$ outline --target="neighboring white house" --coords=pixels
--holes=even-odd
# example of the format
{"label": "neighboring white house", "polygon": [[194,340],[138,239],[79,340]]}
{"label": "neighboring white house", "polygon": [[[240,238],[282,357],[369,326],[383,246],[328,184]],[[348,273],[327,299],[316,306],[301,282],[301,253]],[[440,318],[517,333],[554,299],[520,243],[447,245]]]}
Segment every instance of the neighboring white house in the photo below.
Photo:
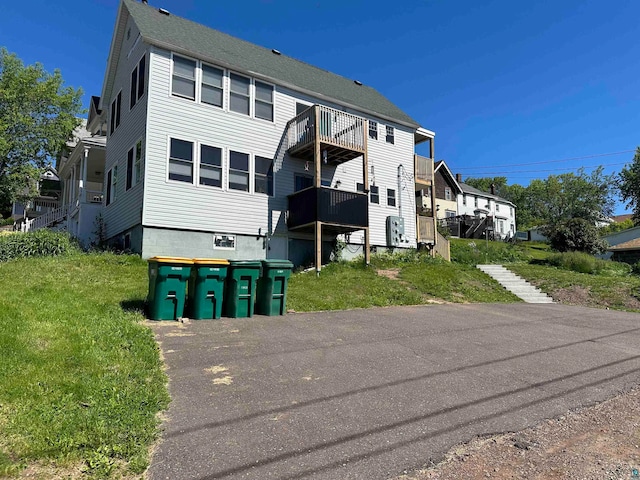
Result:
{"label": "neighboring white house", "polygon": [[[285,56],[277,50],[263,48],[134,0],[121,0],[105,73],[100,106],[108,130],[102,212],[108,240],[149,257],[159,255],[239,259],[258,258],[288,258],[300,264],[319,260],[317,245],[323,244],[322,258],[329,256],[331,242],[343,234],[352,250],[367,251],[368,240],[372,247],[416,247],[415,145],[435,136],[372,88]],[[74,177],[89,181],[83,171],[92,169],[86,159]]]}
{"label": "neighboring white house", "polygon": [[473,187],[463,182],[460,174],[456,174],[457,180],[462,190],[457,199],[458,203],[458,215],[462,216],[466,215],[469,216],[482,218],[489,217],[493,219],[493,226],[495,238],[500,239],[510,238],[514,236],[516,231],[516,206],[511,202],[496,195],[492,185],[492,192],[484,192]]}

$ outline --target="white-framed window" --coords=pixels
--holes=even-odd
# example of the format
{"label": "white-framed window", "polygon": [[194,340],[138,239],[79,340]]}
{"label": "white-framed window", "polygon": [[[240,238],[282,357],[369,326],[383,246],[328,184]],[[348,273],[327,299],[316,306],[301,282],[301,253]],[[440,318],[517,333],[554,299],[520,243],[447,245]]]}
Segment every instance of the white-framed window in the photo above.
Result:
{"label": "white-framed window", "polygon": [[249,154],[230,150],[229,153],[229,171],[228,175],[229,189],[249,192]]}
{"label": "white-framed window", "polygon": [[451,210],[446,210],[445,212],[445,216],[448,218],[454,217],[456,216],[456,212]]}
{"label": "white-framed window", "polygon": [[387,205],[390,206],[395,207],[396,205],[396,191],[393,189],[387,189]]}
{"label": "white-framed window", "polygon": [[510,216],[513,216],[513,209],[514,208],[510,207]]}
{"label": "white-framed window", "polygon": [[379,204],[380,202],[379,187],[374,185],[370,186],[370,202],[375,204]]}
{"label": "white-framed window", "polygon": [[193,158],[193,142],[191,142],[174,138],[170,138],[170,148],[168,168],[168,179],[171,180],[189,183],[193,183],[193,170],[194,165]]}
{"label": "white-framed window", "polygon": [[474,207],[477,208],[478,206],[478,197],[474,197]]}
{"label": "white-framed window", "polygon": [[377,140],[378,136],[378,123],[375,121],[371,121],[370,119],[369,124],[369,138]]}
{"label": "white-framed window", "polygon": [[126,171],[125,190],[127,191],[141,181],[142,175],[142,167],[143,145],[142,140],[139,140],[134,147],[129,150],[127,156],[127,164]]}
{"label": "white-framed window", "polygon": [[117,173],[117,165],[115,165],[107,172],[106,191],[106,196],[105,205],[108,206],[116,200],[118,178]]}
{"label": "white-framed window", "polygon": [[201,102],[223,108],[224,88],[224,70],[204,64],[202,64],[201,98]]}
{"label": "white-framed window", "polygon": [[254,192],[266,194],[273,197],[273,160],[269,158],[259,156],[255,156],[254,161],[255,166],[254,181]]}
{"label": "white-framed window", "polygon": [[230,75],[230,91],[229,110],[246,115],[250,115],[250,101],[251,79],[247,77],[231,72]]}
{"label": "white-framed window", "polygon": [[462,201],[463,205],[466,206],[467,204],[467,199],[466,194],[463,194]]}
{"label": "white-framed window", "polygon": [[446,200],[450,201],[452,197],[452,192],[450,188],[449,187],[445,187],[444,194],[445,192],[445,200]]}
{"label": "white-framed window", "polygon": [[222,148],[216,147],[202,144],[204,145],[200,145],[200,157],[199,180],[199,184],[209,186],[222,188]]}
{"label": "white-framed window", "polygon": [[258,118],[264,119],[272,122],[274,118],[274,86],[257,80],[256,79],[255,84],[254,116]]}
{"label": "white-framed window", "polygon": [[396,143],[395,142],[394,133],[394,127],[388,126],[386,126],[386,142],[392,144]]}
{"label": "white-framed window", "polygon": [[171,90],[173,95],[193,100],[196,98],[196,72],[197,62],[193,60],[173,54],[173,64],[172,85]]}
{"label": "white-framed window", "polygon": [[122,92],[120,91],[112,102],[111,106],[110,115],[110,135],[113,134],[120,124],[121,116],[121,102]]}
{"label": "white-framed window", "polygon": [[499,204],[496,203],[496,212],[499,212],[500,210],[500,208]]}
{"label": "white-framed window", "polygon": [[139,99],[144,95],[145,89],[146,63],[146,55],[143,55],[131,74],[130,87],[130,110],[134,107]]}

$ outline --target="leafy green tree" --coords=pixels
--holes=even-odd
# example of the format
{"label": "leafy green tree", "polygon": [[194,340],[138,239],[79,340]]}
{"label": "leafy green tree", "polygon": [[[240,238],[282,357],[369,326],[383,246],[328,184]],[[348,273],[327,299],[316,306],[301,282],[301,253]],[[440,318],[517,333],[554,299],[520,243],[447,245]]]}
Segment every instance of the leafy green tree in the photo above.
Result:
{"label": "leafy green tree", "polygon": [[587,220],[580,218],[574,218],[570,219],[565,219],[550,226],[545,227],[544,229],[552,247],[556,250],[563,252],[568,251],[580,251],[591,254],[596,254],[604,252],[607,247],[607,243],[600,238],[598,229],[595,224]]}
{"label": "leafy green tree", "polygon": [[637,147],[634,157],[631,164],[627,165],[622,169],[617,178],[617,184],[623,201],[627,203],[627,207],[632,208],[633,216],[633,221],[635,225],[640,224],[640,147]]}
{"label": "leafy green tree", "polygon": [[607,235],[629,229],[633,227],[634,223],[632,219],[628,219],[621,222],[614,222],[599,229],[599,232],[601,236]]}
{"label": "leafy green tree", "polygon": [[80,121],[77,116],[82,113],[81,96],[83,91],[65,86],[59,70],[55,70],[53,74],[46,72],[40,63],[27,66],[14,54],[8,52],[4,47],[0,49],[0,205],[9,204],[16,200],[26,201],[36,195],[36,186],[41,172],[54,158],[60,154]]}

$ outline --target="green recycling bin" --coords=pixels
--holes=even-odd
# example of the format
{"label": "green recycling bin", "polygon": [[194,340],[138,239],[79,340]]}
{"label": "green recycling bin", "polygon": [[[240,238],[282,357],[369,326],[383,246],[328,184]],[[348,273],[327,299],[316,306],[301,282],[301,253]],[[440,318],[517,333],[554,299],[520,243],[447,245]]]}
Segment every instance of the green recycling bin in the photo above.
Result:
{"label": "green recycling bin", "polygon": [[288,282],[293,266],[291,262],[287,260],[262,260],[262,274],[258,282],[257,290],[256,313],[270,316],[286,314],[286,302]]}
{"label": "green recycling bin", "polygon": [[252,317],[254,310],[254,305],[256,297],[256,288],[257,280],[260,275],[261,263],[259,260],[255,261],[237,261],[231,260],[228,268],[225,289],[224,312],[227,317],[235,318]]}
{"label": "green recycling bin", "polygon": [[217,319],[221,317],[224,291],[224,285],[227,274],[227,270],[229,263],[227,260],[215,259],[204,259],[194,258],[188,285],[188,303],[190,311],[190,318],[197,320],[206,319]]}
{"label": "green recycling bin", "polygon": [[193,262],[191,259],[178,257],[158,257],[151,257],[148,261],[149,285],[148,301],[149,309],[149,318],[153,320],[176,320],[184,315],[186,288]]}

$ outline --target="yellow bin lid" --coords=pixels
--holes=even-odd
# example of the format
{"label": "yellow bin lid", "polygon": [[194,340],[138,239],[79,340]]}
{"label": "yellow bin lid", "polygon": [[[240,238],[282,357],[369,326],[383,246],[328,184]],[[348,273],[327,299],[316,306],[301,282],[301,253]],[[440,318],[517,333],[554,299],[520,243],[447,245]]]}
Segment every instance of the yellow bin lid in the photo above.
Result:
{"label": "yellow bin lid", "polygon": [[160,256],[154,256],[156,257],[149,258],[147,262],[154,262],[166,264],[186,264],[190,265],[194,263],[191,258],[178,257]]}
{"label": "yellow bin lid", "polygon": [[194,264],[203,265],[229,265],[229,261],[225,259],[200,258],[194,258],[193,261]]}

